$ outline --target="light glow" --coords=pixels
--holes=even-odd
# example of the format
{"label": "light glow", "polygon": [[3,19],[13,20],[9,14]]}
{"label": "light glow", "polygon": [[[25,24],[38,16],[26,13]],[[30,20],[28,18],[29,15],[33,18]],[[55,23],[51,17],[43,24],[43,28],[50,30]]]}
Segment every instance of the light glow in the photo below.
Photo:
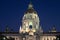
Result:
{"label": "light glow", "polygon": [[34,29],[31,31],[36,32],[36,30]]}
{"label": "light glow", "polygon": [[33,32],[29,32],[29,35],[34,35],[34,33]]}
{"label": "light glow", "polygon": [[30,29],[26,28],[26,32],[29,32],[29,30]]}
{"label": "light glow", "polygon": [[32,22],[30,20],[29,25],[32,25]]}

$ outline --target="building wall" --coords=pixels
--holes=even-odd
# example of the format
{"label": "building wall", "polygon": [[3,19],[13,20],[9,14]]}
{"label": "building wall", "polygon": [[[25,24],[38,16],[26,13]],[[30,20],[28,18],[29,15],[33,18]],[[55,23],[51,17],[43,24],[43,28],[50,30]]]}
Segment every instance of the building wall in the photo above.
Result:
{"label": "building wall", "polygon": [[27,35],[26,38],[26,40],[36,40],[36,36],[35,35],[31,36]]}
{"label": "building wall", "polygon": [[22,37],[20,36],[6,36],[9,40],[10,38],[10,37],[15,39],[13,40],[22,40]]}
{"label": "building wall", "polygon": [[53,36],[46,34],[48,35],[21,35],[9,34],[6,35],[5,33],[4,36],[5,36],[9,39],[10,38],[14,38],[16,40],[56,40],[56,36],[53,35]]}
{"label": "building wall", "polygon": [[42,36],[41,35],[40,40],[56,40],[56,36]]}

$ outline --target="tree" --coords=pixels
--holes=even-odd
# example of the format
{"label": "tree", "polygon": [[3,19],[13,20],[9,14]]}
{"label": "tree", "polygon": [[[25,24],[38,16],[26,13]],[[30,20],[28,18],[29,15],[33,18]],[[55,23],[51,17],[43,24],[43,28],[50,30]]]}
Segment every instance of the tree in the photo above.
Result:
{"label": "tree", "polygon": [[56,40],[60,40],[60,35],[57,35],[57,36]]}
{"label": "tree", "polygon": [[7,37],[3,35],[0,35],[0,40],[7,40]]}

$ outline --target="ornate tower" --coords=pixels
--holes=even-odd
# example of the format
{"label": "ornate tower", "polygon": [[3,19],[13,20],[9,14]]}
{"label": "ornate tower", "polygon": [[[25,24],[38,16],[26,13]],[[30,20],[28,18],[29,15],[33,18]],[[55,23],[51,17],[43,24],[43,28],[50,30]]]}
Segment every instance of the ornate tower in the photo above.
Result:
{"label": "ornate tower", "polygon": [[[33,33],[38,31],[40,27],[38,26],[40,26],[39,23],[39,21],[40,23],[39,18],[36,11],[34,9],[32,4],[30,3],[28,6],[28,8],[26,12],[25,12],[23,17],[22,20],[22,26],[21,26],[19,31],[21,32],[19,33],[26,33],[27,32],[28,33],[33,32]],[[32,35],[33,35],[33,34],[32,33]]]}

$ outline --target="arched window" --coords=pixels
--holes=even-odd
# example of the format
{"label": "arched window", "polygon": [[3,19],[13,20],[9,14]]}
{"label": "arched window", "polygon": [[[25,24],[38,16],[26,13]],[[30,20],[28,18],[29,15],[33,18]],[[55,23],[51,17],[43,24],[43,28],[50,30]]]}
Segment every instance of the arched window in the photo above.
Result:
{"label": "arched window", "polygon": [[47,40],[49,40],[48,37]]}
{"label": "arched window", "polygon": [[36,19],[36,16],[35,17]]}
{"label": "arched window", "polygon": [[29,28],[32,29],[32,25],[30,25]]}
{"label": "arched window", "polygon": [[31,20],[32,19],[32,15],[30,15]]}
{"label": "arched window", "polygon": [[57,39],[52,39],[55,40]]}

